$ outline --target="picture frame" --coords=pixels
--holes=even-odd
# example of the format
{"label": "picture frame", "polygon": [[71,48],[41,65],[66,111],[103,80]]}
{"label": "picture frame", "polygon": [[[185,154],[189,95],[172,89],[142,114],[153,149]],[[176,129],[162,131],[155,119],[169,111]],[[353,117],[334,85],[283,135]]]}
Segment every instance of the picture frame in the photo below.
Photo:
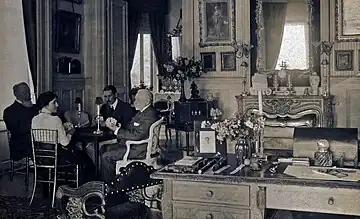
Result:
{"label": "picture frame", "polygon": [[353,50],[335,50],[335,70],[338,71],[353,71]]}
{"label": "picture frame", "polygon": [[341,42],[360,42],[360,18],[358,15],[358,11],[360,11],[360,1],[352,0],[336,0],[335,21],[335,37],[336,41]]}
{"label": "picture frame", "polygon": [[62,10],[58,10],[56,14],[56,30],[55,51],[65,53],[80,54],[80,42],[81,20],[81,15],[76,13],[71,12]]}
{"label": "picture frame", "polygon": [[235,52],[221,52],[221,71],[236,71],[236,56]]}
{"label": "picture frame", "polygon": [[217,46],[227,46],[232,45],[236,38],[236,26],[235,22],[236,18],[235,9],[235,0],[199,0],[199,24],[200,38],[199,45],[200,47]]}
{"label": "picture frame", "polygon": [[208,72],[211,71],[216,71],[216,53],[214,52],[208,52],[204,53],[200,53],[202,62],[203,64],[203,69]]}

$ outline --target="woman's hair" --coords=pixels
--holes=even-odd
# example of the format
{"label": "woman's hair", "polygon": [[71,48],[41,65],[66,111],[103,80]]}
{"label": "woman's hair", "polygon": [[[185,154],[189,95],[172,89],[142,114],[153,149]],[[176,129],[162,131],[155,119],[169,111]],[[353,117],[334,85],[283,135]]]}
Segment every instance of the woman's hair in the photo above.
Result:
{"label": "woman's hair", "polygon": [[38,109],[41,109],[46,106],[53,100],[58,98],[56,94],[50,91],[46,91],[48,92],[41,93],[38,98],[37,101],[36,106],[37,104]]}

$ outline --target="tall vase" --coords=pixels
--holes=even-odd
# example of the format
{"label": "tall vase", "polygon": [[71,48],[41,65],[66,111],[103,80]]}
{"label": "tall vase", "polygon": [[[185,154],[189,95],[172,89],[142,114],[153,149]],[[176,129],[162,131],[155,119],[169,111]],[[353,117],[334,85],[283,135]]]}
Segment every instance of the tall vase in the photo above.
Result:
{"label": "tall vase", "polygon": [[187,98],[186,100],[185,91],[184,85],[185,81],[182,79],[181,81],[180,79],[181,85],[181,92],[179,100],[179,102],[186,102]]}

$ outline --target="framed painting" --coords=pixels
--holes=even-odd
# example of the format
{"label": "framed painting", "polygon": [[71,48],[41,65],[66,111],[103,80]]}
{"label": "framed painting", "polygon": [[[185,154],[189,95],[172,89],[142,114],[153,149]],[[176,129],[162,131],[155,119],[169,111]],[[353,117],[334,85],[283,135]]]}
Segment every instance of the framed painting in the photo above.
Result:
{"label": "framed painting", "polygon": [[80,52],[80,37],[81,19],[81,15],[79,14],[67,11],[59,10],[56,14],[56,33],[55,48],[56,52],[79,54]]}
{"label": "framed painting", "polygon": [[236,59],[235,52],[221,52],[221,71],[236,71]]}
{"label": "framed painting", "polygon": [[335,50],[335,70],[338,71],[353,71],[353,51],[351,50]]}
{"label": "framed painting", "polygon": [[343,42],[360,41],[360,13],[359,15],[360,8],[360,1],[356,0],[336,0],[335,24],[335,34],[337,42]]}
{"label": "framed painting", "polygon": [[235,11],[235,0],[199,0],[199,20],[200,40],[199,45],[200,47],[215,46],[222,46],[231,45],[235,41],[236,37],[236,33],[235,18],[236,20]]}
{"label": "framed painting", "polygon": [[203,64],[203,69],[208,72],[211,71],[216,71],[216,53],[214,52],[208,52],[204,53],[200,53],[202,62]]}

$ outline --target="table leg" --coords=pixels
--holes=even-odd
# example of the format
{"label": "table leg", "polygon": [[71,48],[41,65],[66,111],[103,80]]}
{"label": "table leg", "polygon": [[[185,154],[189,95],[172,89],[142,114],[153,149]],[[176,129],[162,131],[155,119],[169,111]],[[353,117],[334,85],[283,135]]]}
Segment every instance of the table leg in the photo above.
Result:
{"label": "table leg", "polygon": [[190,132],[186,131],[186,152],[187,156],[190,156],[190,142],[189,133]]}
{"label": "table leg", "polygon": [[100,170],[99,163],[99,142],[98,137],[95,137],[94,140],[95,157],[95,176],[98,180],[99,174],[99,168]]}

